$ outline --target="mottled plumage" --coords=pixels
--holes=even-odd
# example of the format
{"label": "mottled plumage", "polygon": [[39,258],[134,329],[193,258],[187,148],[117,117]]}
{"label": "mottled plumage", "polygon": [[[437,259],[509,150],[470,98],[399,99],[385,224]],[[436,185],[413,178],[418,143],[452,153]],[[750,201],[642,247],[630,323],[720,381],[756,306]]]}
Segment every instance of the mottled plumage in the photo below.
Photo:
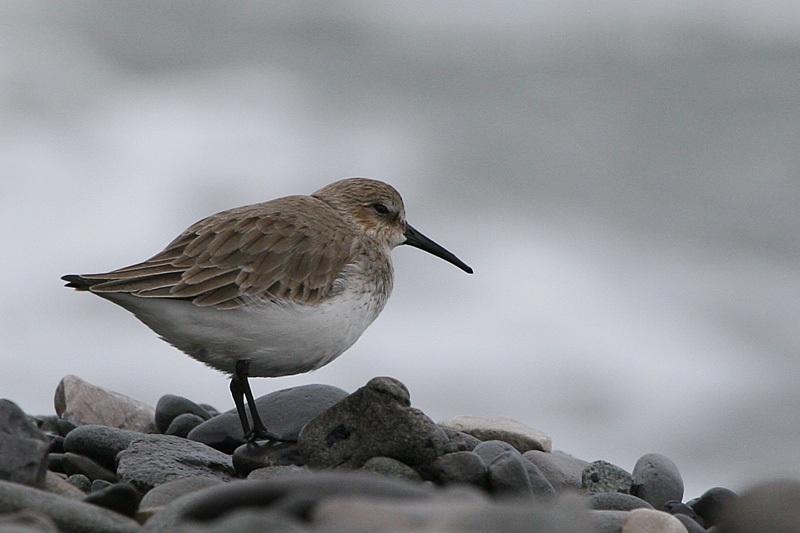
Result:
{"label": "mottled plumage", "polygon": [[242,403],[242,394],[246,395],[254,420],[253,438],[269,436],[257,416],[247,381],[247,376],[277,376],[305,372],[326,364],[350,347],[382,310],[392,290],[393,272],[389,251],[402,243],[416,246],[442,258],[471,273],[470,267],[408,225],[401,196],[390,186],[375,180],[352,178],[333,183],[308,196],[292,196],[223,211],[195,223],[154,256],[146,261],[106,273],[64,276],[68,287],[90,291],[127,309],[168,342],[202,362],[233,375],[231,387],[245,433],[250,433]]}

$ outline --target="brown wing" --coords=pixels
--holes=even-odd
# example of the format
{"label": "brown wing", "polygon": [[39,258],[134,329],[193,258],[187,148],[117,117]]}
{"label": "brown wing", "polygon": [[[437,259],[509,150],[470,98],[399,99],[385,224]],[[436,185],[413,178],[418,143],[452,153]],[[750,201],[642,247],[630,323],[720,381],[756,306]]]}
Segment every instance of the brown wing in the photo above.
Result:
{"label": "brown wing", "polygon": [[312,304],[317,303],[336,290],[335,282],[359,245],[355,231],[331,208],[320,200],[306,196],[292,196],[264,203],[228,210],[204,219],[190,227],[158,254],[147,261],[107,273],[81,276],[91,283],[91,291],[98,293],[128,293],[143,297],[177,298],[190,299],[197,305],[224,308],[241,307],[253,297],[295,301]]}

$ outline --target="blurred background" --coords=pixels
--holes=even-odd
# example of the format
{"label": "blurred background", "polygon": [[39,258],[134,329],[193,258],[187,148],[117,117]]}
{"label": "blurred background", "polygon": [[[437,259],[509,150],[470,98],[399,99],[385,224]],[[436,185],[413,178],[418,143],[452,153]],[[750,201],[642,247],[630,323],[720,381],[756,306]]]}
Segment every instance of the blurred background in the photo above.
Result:
{"label": "blurred background", "polygon": [[367,176],[391,182],[404,196],[410,223],[475,267],[473,277],[412,247],[395,250],[396,286],[387,308],[356,345],[334,363],[309,375],[252,381],[256,395],[305,383],[322,382],[353,391],[375,376],[391,375],[409,386],[413,404],[437,421],[458,414],[511,416],[552,436],[555,447],[587,460],[604,459],[630,470],[639,456],[653,451],[669,456],[684,474],[687,500],[718,484],[737,490],[767,477],[800,473],[800,230],[800,2],[538,0],[527,2],[0,2],[0,393],[33,414],[51,414],[55,385],[68,373],[154,405],[166,392],[231,409],[227,378],[169,347],[123,309],[101,299],[62,288],[61,275],[111,270],[151,257],[192,222],[222,209],[315,190],[342,177]]}

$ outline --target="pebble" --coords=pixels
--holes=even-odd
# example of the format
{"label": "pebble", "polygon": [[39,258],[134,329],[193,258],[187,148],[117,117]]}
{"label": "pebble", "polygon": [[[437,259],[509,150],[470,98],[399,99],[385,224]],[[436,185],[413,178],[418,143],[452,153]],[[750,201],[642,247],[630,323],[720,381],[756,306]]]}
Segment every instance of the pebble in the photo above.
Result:
{"label": "pebble", "polygon": [[471,451],[456,451],[439,457],[435,460],[432,466],[437,481],[442,484],[455,483],[461,483],[473,485],[480,488],[488,489],[488,474],[486,465],[479,455]]}
{"label": "pebble", "polygon": [[679,520],[670,514],[660,511],[649,509],[636,509],[629,512],[623,524],[621,533],[687,533],[687,530]]}
{"label": "pebble", "polygon": [[442,428],[449,441],[445,444],[444,453],[448,454],[460,451],[471,451],[482,441],[475,437],[466,433],[446,428]]}
{"label": "pebble", "polygon": [[154,417],[154,409],[149,405],[124,395],[89,383],[74,375],[66,375],[58,384],[55,395],[55,409],[59,417],[76,425],[95,424],[148,433],[158,433]]}
{"label": "pebble", "polygon": [[61,465],[65,473],[71,476],[77,474],[81,474],[87,477],[91,481],[99,479],[113,483],[117,481],[117,475],[112,471],[105,468],[86,456],[68,452],[63,455]]}
{"label": "pebble", "polygon": [[[326,385],[312,384],[275,391],[254,400],[259,412],[269,431],[281,438],[290,441],[297,441],[301,429],[311,420],[333,405],[347,396],[347,392],[339,388]],[[187,438],[207,445],[226,453],[231,453],[244,443],[241,422],[234,408],[197,426],[188,434]]]}
{"label": "pebble", "polygon": [[734,492],[726,488],[719,487],[715,487],[708,490],[698,498],[691,500],[688,504],[702,521],[704,527],[709,528],[719,524],[724,508],[739,497]]}
{"label": "pebble", "polygon": [[44,488],[47,492],[75,500],[81,500],[86,496],[85,492],[81,490],[61,476],[52,472],[48,472],[45,478],[45,486]]}
{"label": "pebble", "polygon": [[160,432],[166,434],[170,425],[176,417],[186,414],[191,414],[197,416],[203,421],[211,419],[212,415],[204,408],[192,401],[186,398],[176,395],[168,394],[162,396],[158,401],[155,408],[154,418],[157,427]]}
{"label": "pebble", "polygon": [[516,496],[553,495],[555,490],[539,469],[532,463],[524,458],[520,452],[513,446],[506,442],[498,440],[483,441],[472,451],[479,456],[487,466],[488,483],[490,492],[497,496]]}
{"label": "pebble", "polygon": [[762,483],[745,490],[738,499],[730,497],[724,506],[720,523],[720,531],[727,533],[797,533],[800,529],[800,480],[794,479],[781,479]]}
{"label": "pebble", "polygon": [[638,497],[632,495],[614,492],[599,493],[591,494],[588,499],[589,508],[596,510],[629,511],[639,508],[653,509],[652,505]]}
{"label": "pebble", "polygon": [[99,506],[127,516],[133,517],[138,509],[141,498],[134,487],[127,483],[115,483],[97,491],[92,492],[84,498],[84,502]]}
{"label": "pebble", "polygon": [[78,474],[69,475],[66,479],[67,483],[68,483],[76,488],[81,491],[84,495],[91,490],[91,486],[92,482],[86,475],[78,473]]}
{"label": "pebble", "polygon": [[556,491],[571,490],[577,490],[581,488],[582,484],[582,472],[589,464],[588,462],[574,457],[561,451],[554,451],[551,453],[544,452],[537,450],[532,450],[524,453],[524,457],[538,467]]}
{"label": "pebble", "polygon": [[65,451],[86,456],[92,459],[102,466],[112,471],[116,469],[116,457],[118,453],[126,449],[134,440],[144,437],[145,433],[99,425],[84,425],[76,428],[65,437],[64,444]]}
{"label": "pebble", "polygon": [[682,501],[684,490],[683,481],[676,465],[669,459],[663,455],[655,453],[651,453],[643,456],[637,461],[632,471],[634,486],[631,493],[650,503],[655,509],[661,509],[668,501]]}
{"label": "pebble", "polygon": [[230,456],[218,451],[203,444],[178,437],[163,435],[146,435],[141,438],[133,441],[128,448],[118,455],[117,475],[120,480],[131,483],[142,495],[156,486],[178,478],[197,476],[206,476],[217,477],[224,481],[231,481],[236,475]]}
{"label": "pebble", "polygon": [[254,470],[248,474],[247,479],[253,479],[268,480],[278,478],[283,476],[306,475],[311,474],[311,471],[305,468],[293,465],[279,465],[277,466],[265,467]]}
{"label": "pebble", "polygon": [[688,505],[679,501],[668,501],[659,509],[674,515],[682,514],[688,517],[702,525],[702,520],[698,517],[693,509]]}
{"label": "pebble", "polygon": [[40,488],[44,487],[45,477],[49,463],[48,456],[50,445],[47,436],[34,425],[23,411],[13,402],[3,399],[0,403],[0,462],[0,479]]}
{"label": "pebble", "polygon": [[297,442],[286,442],[264,441],[265,442],[243,444],[236,449],[232,455],[233,466],[240,476],[245,477],[253,470],[265,467],[283,465],[294,465],[301,466],[306,462],[299,454]]}
{"label": "pebble", "polygon": [[164,434],[186,438],[193,429],[203,423],[205,420],[201,417],[192,413],[185,413],[175,417],[164,432]]}
{"label": "pebble", "polygon": [[62,531],[89,533],[136,533],[140,532],[139,524],[133,520],[117,513],[106,509],[62,496],[53,494],[17,483],[0,481],[0,514],[19,512],[24,510],[45,516],[49,519]]}
{"label": "pebble", "polygon": [[400,479],[412,482],[422,482],[423,480],[419,473],[407,465],[395,459],[388,457],[373,457],[366,461],[360,470],[390,478]]}
{"label": "pebble", "polygon": [[548,452],[552,451],[552,439],[544,433],[511,418],[505,417],[494,417],[490,418],[465,415],[460,415],[440,422],[439,425],[445,428],[462,432],[472,435],[482,441],[493,440],[499,440],[509,443],[522,453],[532,450],[537,450]]}
{"label": "pebble", "polygon": [[617,492],[629,494],[634,483],[632,475],[621,468],[605,461],[599,460],[591,463],[585,467],[582,473],[582,488],[589,493]]}
{"label": "pebble", "polygon": [[393,378],[379,377],[369,381],[366,385],[329,408],[306,425],[300,433],[298,441],[300,453],[310,468],[360,468],[370,458],[380,456],[391,457],[406,464],[419,472],[427,479],[431,474],[428,470],[433,461],[443,453],[447,438],[443,430],[422,412],[411,407],[409,393],[403,384]]}

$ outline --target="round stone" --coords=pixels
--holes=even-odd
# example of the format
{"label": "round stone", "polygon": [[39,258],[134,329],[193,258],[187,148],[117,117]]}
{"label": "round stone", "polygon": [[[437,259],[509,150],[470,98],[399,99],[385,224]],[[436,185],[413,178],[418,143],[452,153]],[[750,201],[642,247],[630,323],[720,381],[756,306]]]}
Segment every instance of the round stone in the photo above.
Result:
{"label": "round stone", "polygon": [[669,458],[657,453],[651,453],[643,456],[637,461],[632,472],[634,483],[632,494],[648,502],[656,509],[660,509],[669,501],[682,501],[684,489],[684,485],[677,467]]}

